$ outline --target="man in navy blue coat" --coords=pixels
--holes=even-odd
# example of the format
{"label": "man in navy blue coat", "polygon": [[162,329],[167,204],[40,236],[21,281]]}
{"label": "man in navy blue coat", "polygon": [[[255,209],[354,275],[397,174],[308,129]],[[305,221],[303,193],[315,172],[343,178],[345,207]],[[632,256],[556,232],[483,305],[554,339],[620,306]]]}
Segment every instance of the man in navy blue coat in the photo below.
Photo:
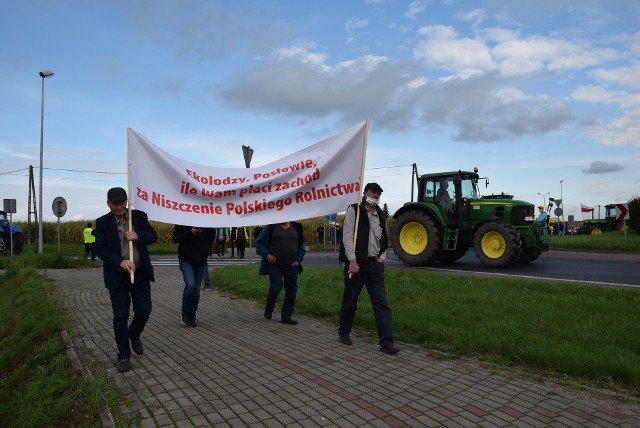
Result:
{"label": "man in navy blue coat", "polygon": [[[107,202],[110,212],[97,219],[95,234],[96,238],[95,247],[96,254],[103,262],[104,283],[109,292],[113,311],[113,324],[118,353],[117,369],[121,372],[127,372],[130,368],[131,349],[138,355],[143,355],[143,348],[140,336],[149,318],[152,309],[150,282],[155,280],[147,246],[157,241],[157,234],[149,222],[145,212],[137,210],[131,210],[132,230],[129,230],[129,224],[126,192],[123,188],[117,187],[109,190],[107,196]],[[133,262],[130,258],[129,241],[133,241]],[[129,324],[129,310],[132,302],[134,315]],[[132,271],[134,275],[132,284],[131,277]]]}

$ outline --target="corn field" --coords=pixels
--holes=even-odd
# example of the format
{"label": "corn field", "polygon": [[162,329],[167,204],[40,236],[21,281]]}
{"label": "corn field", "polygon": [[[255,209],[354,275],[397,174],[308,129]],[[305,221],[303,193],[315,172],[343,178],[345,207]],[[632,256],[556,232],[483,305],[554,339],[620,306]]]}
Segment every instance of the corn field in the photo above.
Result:
{"label": "corn field", "polygon": [[[77,221],[60,222],[60,242],[70,244],[84,244],[83,231],[90,221],[95,228],[95,220],[75,220]],[[328,243],[329,237],[327,220],[322,217],[301,220],[304,229],[305,243],[308,245],[315,245],[319,243],[315,230],[322,224],[325,228],[325,235]],[[158,236],[158,243],[168,244],[172,243],[172,234],[174,225],[154,221],[149,222],[154,228]],[[58,241],[58,222],[43,222],[43,240],[45,244],[56,244]],[[14,223],[22,229],[27,242],[38,242],[38,224],[32,222],[30,226],[25,222]],[[339,215],[336,221],[342,225],[344,216]]]}

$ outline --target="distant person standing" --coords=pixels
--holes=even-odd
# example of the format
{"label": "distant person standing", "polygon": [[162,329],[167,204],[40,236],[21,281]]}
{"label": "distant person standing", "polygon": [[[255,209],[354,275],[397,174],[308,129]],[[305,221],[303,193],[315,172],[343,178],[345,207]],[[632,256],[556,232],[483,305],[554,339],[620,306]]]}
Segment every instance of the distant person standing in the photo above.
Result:
{"label": "distant person standing", "polygon": [[218,258],[224,258],[225,250],[225,245],[227,238],[227,231],[226,227],[215,228],[217,248],[217,254]]}
{"label": "distant person standing", "polygon": [[246,227],[236,227],[236,234],[235,239],[237,250],[237,254],[239,258],[244,258],[245,254],[246,242],[248,241],[249,237]]}
{"label": "distant person standing", "polygon": [[316,230],[318,242],[319,244],[323,244],[324,242],[324,229],[323,225],[320,225]]}
{"label": "distant person standing", "polygon": [[[104,283],[109,292],[113,311],[113,325],[118,352],[117,370],[121,372],[130,370],[131,349],[138,355],[143,355],[143,347],[140,337],[149,319],[152,308],[150,282],[155,280],[147,246],[157,241],[157,234],[149,222],[145,212],[138,210],[131,210],[131,220],[127,206],[127,194],[123,188],[118,187],[109,189],[107,195],[107,202],[110,212],[96,220],[95,249],[97,256],[103,260]],[[132,303],[134,316],[129,324],[129,311]],[[133,260],[130,259],[130,242],[133,242]],[[132,223],[129,231],[129,219]],[[133,284],[131,280],[131,272],[133,275]]]}
{"label": "distant person standing", "polygon": [[179,268],[183,275],[184,283],[181,311],[182,315],[181,320],[182,324],[186,327],[197,327],[197,322],[196,315],[199,304],[200,296],[200,285],[208,272],[207,260],[210,254],[214,239],[215,233],[213,229],[179,225],[175,225],[172,236],[173,243],[178,243]]}
{"label": "distant person standing", "polygon": [[228,229],[228,237],[230,245],[230,252],[231,250],[230,258],[234,258],[234,253],[236,245],[236,227],[233,227]]}
{"label": "distant person standing", "polygon": [[83,231],[84,245],[85,247],[84,258],[88,258],[90,257],[92,261],[95,261],[95,235],[93,227],[91,222],[89,222],[86,227]]}
{"label": "distant person standing", "polygon": [[[372,306],[379,338],[380,350],[389,354],[394,354],[400,351],[394,345],[392,326],[392,312],[386,301],[385,282],[384,274],[387,244],[387,236],[386,218],[379,206],[379,200],[383,189],[376,183],[367,183],[364,189],[364,201],[360,204],[350,205],[347,209],[344,222],[343,238],[339,257],[341,262],[345,263],[344,274],[344,291],[341,305],[339,321],[339,341],[346,345],[352,345],[352,340],[350,336],[356,313],[358,300],[363,287],[366,287]],[[354,235],[356,239],[354,246]]]}
{"label": "distant person standing", "polygon": [[260,234],[256,242],[256,251],[262,258],[259,270],[259,275],[269,275],[270,285],[267,296],[264,314],[265,318],[271,320],[276,300],[283,286],[285,290],[285,296],[281,311],[281,324],[297,325],[297,321],[291,318],[294,311],[295,301],[297,293],[297,278],[302,269],[301,264],[305,255],[303,226],[297,222],[282,222],[284,223],[266,225]]}
{"label": "distant person standing", "polygon": [[538,206],[539,212],[539,214],[536,220],[538,222],[542,222],[547,223],[548,221],[548,215],[544,210],[544,206]]}

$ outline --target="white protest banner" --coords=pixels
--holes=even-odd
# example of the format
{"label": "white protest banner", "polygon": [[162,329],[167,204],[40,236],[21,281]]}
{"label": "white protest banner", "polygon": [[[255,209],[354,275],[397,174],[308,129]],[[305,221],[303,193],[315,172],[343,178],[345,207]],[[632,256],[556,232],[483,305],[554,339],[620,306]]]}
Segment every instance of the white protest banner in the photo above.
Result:
{"label": "white protest banner", "polygon": [[251,168],[221,168],[202,165],[178,158],[160,149],[134,130],[128,128],[129,187],[130,202],[135,208],[145,211],[150,219],[166,223],[206,227],[222,227],[260,225],[308,218],[344,211],[349,204],[356,203],[360,194],[361,171],[364,152],[367,122],[365,121],[338,134],[264,166]]}

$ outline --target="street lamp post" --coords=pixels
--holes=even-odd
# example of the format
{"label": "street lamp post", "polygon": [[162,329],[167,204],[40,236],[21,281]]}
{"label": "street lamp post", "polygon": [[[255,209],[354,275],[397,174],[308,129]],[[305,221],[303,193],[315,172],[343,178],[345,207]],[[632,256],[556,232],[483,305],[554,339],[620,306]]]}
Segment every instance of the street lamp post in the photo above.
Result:
{"label": "street lamp post", "polygon": [[546,198],[545,200],[546,195],[550,194],[550,192],[547,192],[543,194],[544,193],[537,192],[537,194],[542,196],[543,198],[543,205],[545,208],[546,210]]}
{"label": "street lamp post", "polygon": [[562,184],[564,181],[565,180],[560,180],[561,198],[560,198],[562,202],[562,221],[564,224],[564,201],[562,193],[563,193],[562,190],[563,189]]}
{"label": "street lamp post", "polygon": [[41,114],[40,148],[40,159],[39,170],[40,174],[39,179],[39,196],[38,219],[38,248],[39,254],[43,254],[43,203],[43,134],[44,112],[44,80],[54,75],[53,71],[46,70],[38,72],[42,80]]}

